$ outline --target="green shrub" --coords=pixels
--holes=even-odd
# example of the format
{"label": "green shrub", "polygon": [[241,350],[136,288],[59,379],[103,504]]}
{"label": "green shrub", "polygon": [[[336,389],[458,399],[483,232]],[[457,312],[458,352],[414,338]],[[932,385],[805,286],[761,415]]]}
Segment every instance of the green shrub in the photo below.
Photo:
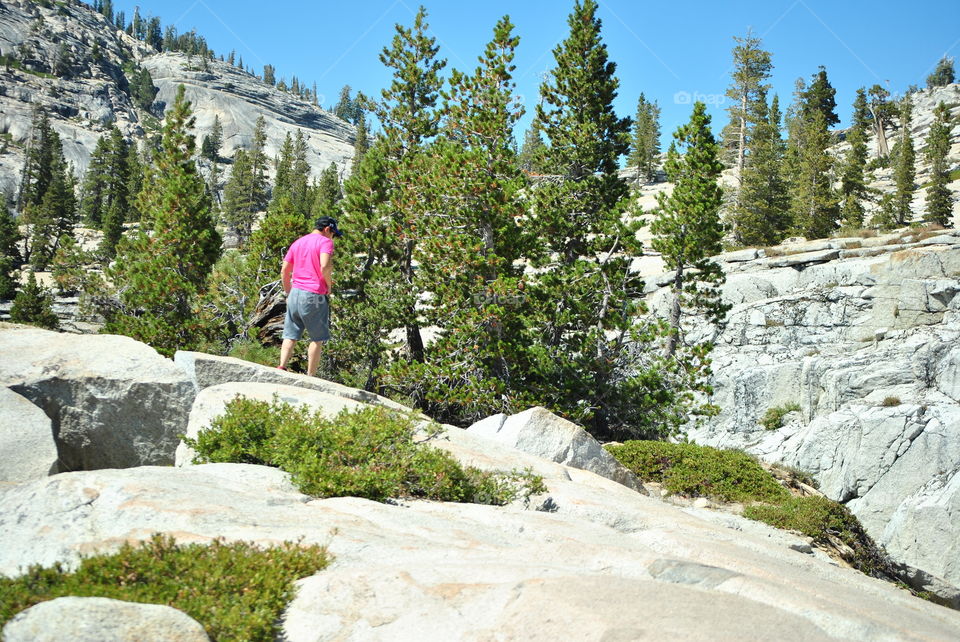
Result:
{"label": "green shrub", "polygon": [[295,580],[315,574],[327,566],[329,561],[325,548],[316,545],[304,546],[288,542],[276,547],[262,548],[250,543],[216,540],[210,544],[177,544],[171,536],[156,535],[136,547],[126,544],[117,553],[85,557],[75,572],[66,571],[60,563],[49,569],[33,565],[20,578],[0,578],[0,628],[17,613],[37,603],[63,596],[102,597],[134,602],[164,604],[179,609],[197,620],[214,640],[274,640],[279,635],[280,616],[295,593]]}
{"label": "green shrub", "polygon": [[724,501],[748,502],[753,501],[781,501],[789,496],[789,492],[782,486],[751,457],[741,451],[721,450],[689,443],[677,444],[655,441],[628,441],[621,445],[607,446],[607,450],[622,464],[636,474],[641,480],[661,483],[669,493],[693,497],[702,496]]}
{"label": "green shrub", "polygon": [[853,559],[846,560],[857,569],[869,575],[880,577],[893,577],[893,571],[886,556],[867,534],[858,520],[845,506],[823,496],[806,496],[802,497],[792,497],[776,505],[757,504],[745,507],[744,516],[782,529],[797,531],[811,538],[818,544],[828,544],[832,535],[853,550]]}
{"label": "green shrub", "polygon": [[783,426],[783,418],[791,412],[799,411],[802,408],[796,403],[790,403],[782,406],[769,408],[759,422],[766,430],[777,430]]}
{"label": "green shrub", "polygon": [[228,352],[228,356],[263,365],[271,366],[275,366],[279,364],[279,360],[280,350],[279,346],[265,346],[255,339],[245,339],[234,344]]}
{"label": "green shrub", "polygon": [[274,401],[270,403],[239,397],[227,404],[226,413],[212,422],[210,428],[200,431],[196,439],[185,439],[186,443],[197,451],[197,462],[251,463],[278,467],[290,473],[292,480],[303,493],[317,497],[352,496],[381,501],[396,497],[417,497],[437,500],[501,505],[545,490],[542,479],[527,472],[493,473],[462,466],[449,454],[414,440],[418,424],[413,416],[375,407],[343,411],[330,420],[323,413]]}

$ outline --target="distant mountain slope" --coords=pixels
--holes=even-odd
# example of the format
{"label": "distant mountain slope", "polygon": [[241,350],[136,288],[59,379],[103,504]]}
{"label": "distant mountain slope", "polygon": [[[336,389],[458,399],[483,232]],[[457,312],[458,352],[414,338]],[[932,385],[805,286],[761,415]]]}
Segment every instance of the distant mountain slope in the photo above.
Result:
{"label": "distant mountain slope", "polygon": [[133,103],[127,73],[140,66],[150,71],[159,90],[153,110],[159,115],[163,103],[171,104],[178,84],[184,84],[195,111],[197,144],[211,129],[215,115],[220,117],[224,140],[220,155],[229,159],[236,148],[249,144],[258,115],[265,117],[268,155],[275,155],[287,133],[303,130],[309,148],[308,159],[316,176],[333,161],[343,171],[352,159],[354,127],[313,104],[268,85],[232,65],[212,60],[202,70],[198,58],[176,53],[158,53],[150,47],[120,30],[84,3],[49,3],[49,7],[25,0],[5,0],[0,3],[0,52],[5,64],[0,65],[0,191],[15,196],[23,162],[23,151],[31,132],[31,114],[35,104],[44,107],[63,142],[65,155],[79,177],[84,174],[97,139],[115,123],[124,135],[139,142],[156,130],[157,120]]}

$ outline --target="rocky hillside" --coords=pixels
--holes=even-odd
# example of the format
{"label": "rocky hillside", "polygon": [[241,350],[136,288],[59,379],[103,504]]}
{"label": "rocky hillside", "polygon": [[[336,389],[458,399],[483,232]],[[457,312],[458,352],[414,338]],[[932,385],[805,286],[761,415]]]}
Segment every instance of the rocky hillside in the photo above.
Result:
{"label": "rocky hillside", "polygon": [[[814,474],[825,494],[849,506],[869,532],[903,567],[904,577],[918,586],[960,599],[960,419],[960,231],[909,231],[866,238],[841,238],[735,252],[718,257],[728,274],[723,296],[733,307],[713,353],[717,402],[723,412],[691,437],[698,442],[728,448],[742,448],[765,459],[794,466]],[[654,306],[666,306],[669,274],[650,279],[649,296]],[[780,426],[760,423],[771,409],[785,414]],[[700,333],[713,332],[701,325]]]}
{"label": "rocky hillside", "polygon": [[[82,553],[116,550],[123,542],[144,540],[157,531],[187,542],[210,542],[215,536],[271,544],[286,540],[325,544],[336,559],[330,567],[298,582],[297,594],[283,616],[283,640],[510,639],[634,639],[949,640],[960,630],[959,613],[918,599],[892,585],[834,564],[802,538],[737,516],[662,502],[600,459],[602,451],[580,429],[539,409],[500,419],[477,430],[446,427],[435,444],[461,461],[488,470],[530,469],[543,477],[547,492],[504,507],[409,500],[381,503],[349,497],[317,499],[301,494],[282,470],[247,464],[191,464],[184,450],[176,467],[170,437],[204,427],[236,395],[308,405],[331,414],[342,408],[391,403],[368,393],[232,359],[180,352],[173,363],[123,337],[62,335],[29,328],[0,326],[0,429],[5,451],[23,455],[5,458],[0,493],[0,573],[13,576],[29,563],[74,565]],[[89,619],[104,606],[98,601],[59,601],[27,610],[3,629],[7,640],[34,640],[38,632],[54,637],[56,616]],[[86,451],[117,452],[107,468],[46,475],[58,456]],[[36,355],[24,346],[50,345],[52,353]],[[164,420],[153,411],[166,402],[175,400]],[[23,367],[9,366],[15,353]],[[67,432],[78,439],[52,439]]]}
{"label": "rocky hillside", "polygon": [[[353,126],[304,100],[270,86],[230,64],[212,60],[201,70],[197,57],[171,53],[161,54],[115,27],[85,4],[63,2],[44,5],[28,0],[6,0],[0,4],[0,53],[11,61],[0,67],[0,191],[15,195],[23,162],[23,148],[30,136],[32,107],[42,105],[50,116],[53,128],[61,135],[66,159],[73,164],[75,173],[82,177],[98,138],[115,123],[124,135],[140,142],[156,130],[164,104],[171,104],[178,84],[184,84],[195,113],[197,142],[210,132],[215,116],[220,116],[224,142],[220,155],[229,159],[236,148],[249,146],[258,115],[266,119],[267,155],[275,156],[287,133],[303,130],[308,146],[308,158],[315,175],[334,161],[343,171],[352,157]],[[130,74],[140,68],[149,70],[159,91],[150,113],[137,107],[131,97]]]}

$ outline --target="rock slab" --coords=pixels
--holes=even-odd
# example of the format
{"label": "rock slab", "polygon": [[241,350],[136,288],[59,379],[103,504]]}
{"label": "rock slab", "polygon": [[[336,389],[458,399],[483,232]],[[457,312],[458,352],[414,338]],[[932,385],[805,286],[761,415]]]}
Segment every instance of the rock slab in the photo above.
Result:
{"label": "rock slab", "polygon": [[29,327],[0,324],[0,383],[41,408],[50,420],[62,471],[172,464],[179,436],[184,431],[195,394],[193,385],[180,368],[148,346],[127,337],[108,335],[70,335]]}
{"label": "rock slab", "polygon": [[0,387],[0,451],[3,455],[0,459],[0,481],[25,481],[49,475],[57,472],[57,449],[54,441],[50,419],[46,416],[42,410],[23,397],[7,388]]}
{"label": "rock slab", "polygon": [[204,629],[198,622],[181,611],[165,605],[134,603],[100,597],[61,597],[38,604],[20,613],[8,622],[2,631],[4,642],[60,642],[67,639],[73,642],[141,642],[151,640],[170,642],[210,642]]}

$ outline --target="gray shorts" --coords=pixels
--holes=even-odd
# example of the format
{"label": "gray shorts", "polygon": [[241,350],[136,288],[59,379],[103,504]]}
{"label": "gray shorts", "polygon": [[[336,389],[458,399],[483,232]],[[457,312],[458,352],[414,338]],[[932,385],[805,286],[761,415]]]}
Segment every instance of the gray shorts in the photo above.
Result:
{"label": "gray shorts", "polygon": [[311,341],[328,341],[330,337],[329,332],[329,304],[327,296],[303,290],[292,288],[287,298],[286,305],[286,314],[284,324],[283,339],[300,340],[305,329],[308,333]]}

